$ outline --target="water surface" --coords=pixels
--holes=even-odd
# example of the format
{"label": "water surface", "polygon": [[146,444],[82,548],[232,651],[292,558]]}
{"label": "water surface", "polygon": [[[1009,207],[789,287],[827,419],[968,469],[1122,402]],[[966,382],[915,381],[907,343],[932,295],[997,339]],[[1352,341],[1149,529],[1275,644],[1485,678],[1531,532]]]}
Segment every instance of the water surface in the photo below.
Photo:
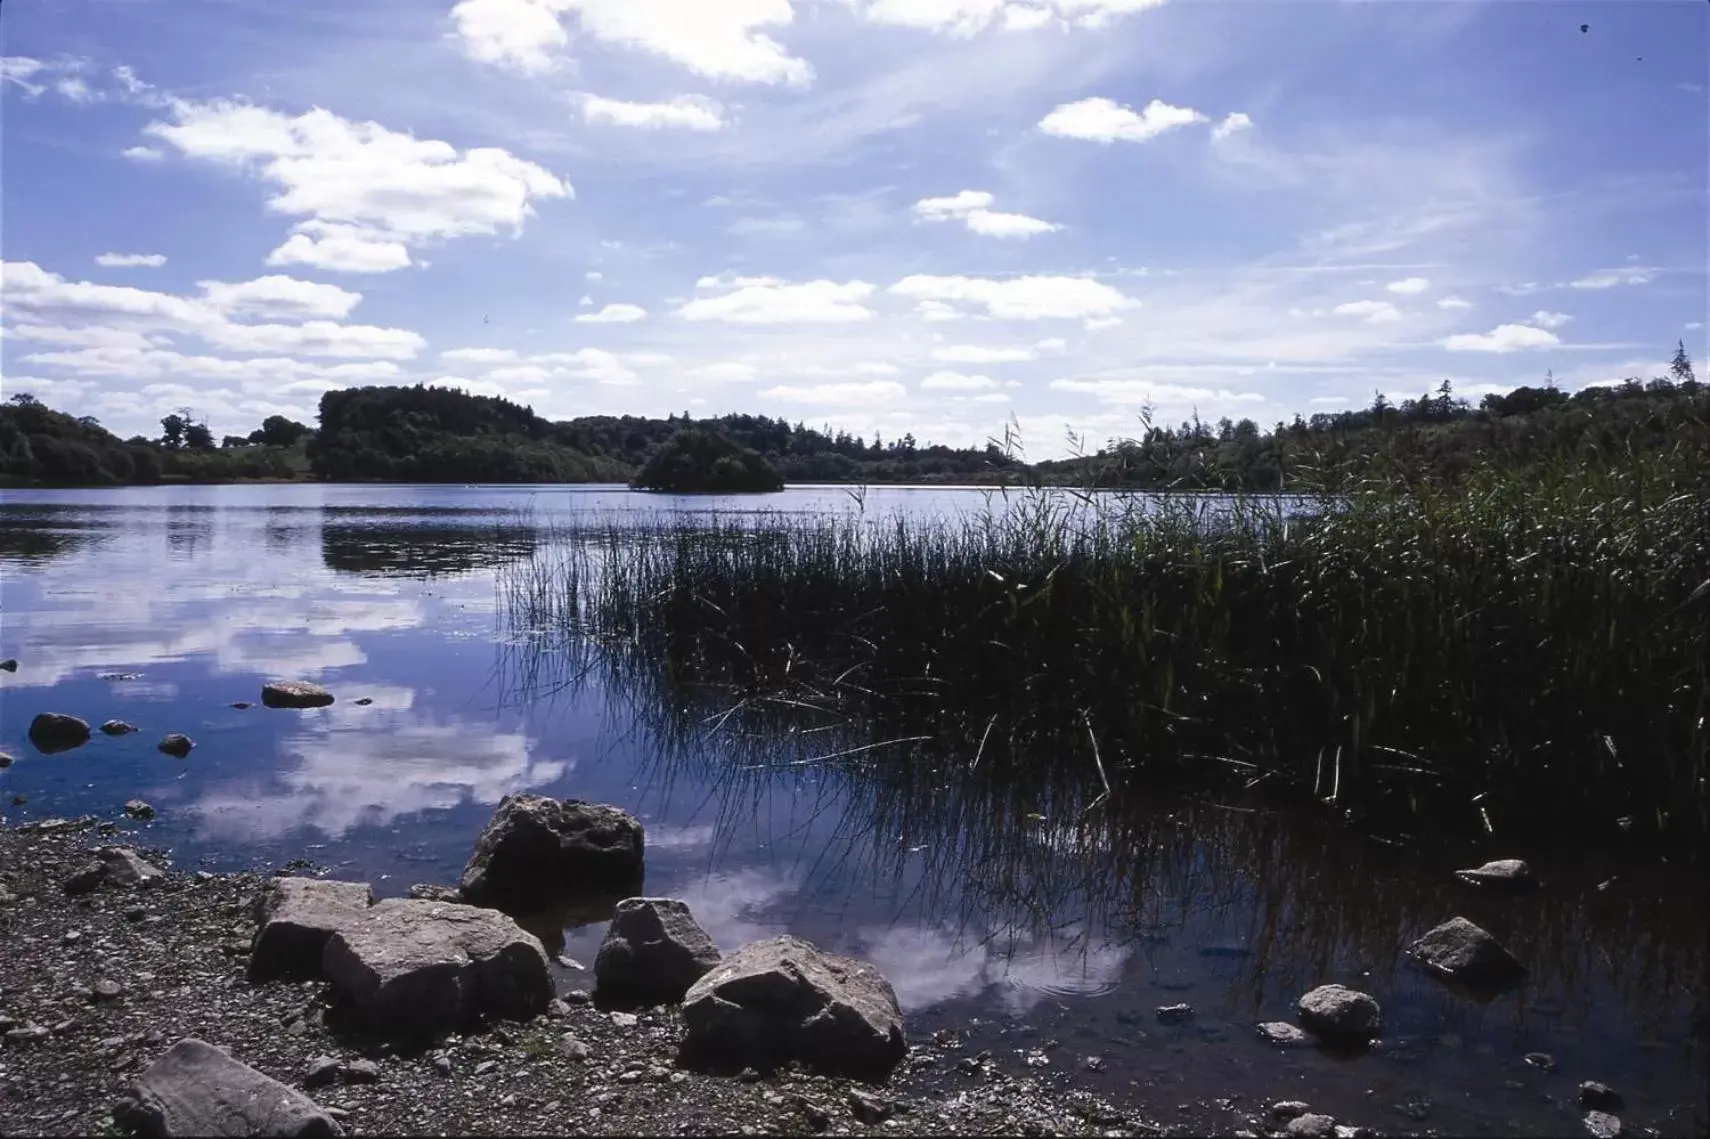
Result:
{"label": "water surface", "polygon": [[[916,1035],[951,1028],[1003,1066],[1134,1099],[1167,1119],[1183,1104],[1299,1098],[1352,1123],[1463,1134],[1577,1132],[1576,1084],[1599,1078],[1627,1096],[1627,1123],[1688,1135],[1710,1124],[1704,1077],[1706,964],[1702,878],[1597,853],[1543,862],[1544,892],[1510,901],[1469,894],[1447,872],[1468,858],[1529,853],[1385,845],[1337,831],[1322,818],[1163,797],[1112,817],[1050,816],[1051,805],[947,782],[929,792],[882,785],[835,764],[771,765],[756,742],[660,715],[659,696],[600,672],[546,694],[536,680],[564,673],[517,643],[502,614],[497,576],[542,555],[579,522],[661,523],[678,512],[941,517],[1007,507],[1003,499],[972,490],[802,488],[763,498],[660,498],[605,488],[338,487],[298,485],[0,493],[0,657],[18,657],[18,673],[0,676],[0,746],[19,760],[0,775],[0,806],[12,820],[87,812],[111,815],[138,796],[160,810],[144,841],[173,848],[180,863],[232,869],[305,857],[398,895],[414,882],[454,883],[474,838],[502,794],[522,790],[615,803],[639,815],[648,831],[647,891],[685,898],[723,949],[784,931],[875,960],[895,983]],[[1521,988],[1488,1002],[1456,994],[1404,965],[1398,947],[1456,913],[1500,935],[1532,971]],[[1253,1032],[1258,1021],[1288,1018],[1302,990],[1332,980],[1372,991],[1386,1010],[1382,1047],[1360,1058],[1270,1050]],[[24,737],[37,711],[135,722],[142,732],[44,757]],[[319,680],[339,697],[320,711],[234,710],[279,676]],[[591,962],[604,927],[596,920],[566,930],[564,953]],[[187,732],[198,744],[185,762],[154,750],[162,733]],[[1161,1026],[1152,1010],[1185,1001],[1197,1010],[1189,1025]],[[1553,1055],[1554,1072],[1526,1063],[1539,1050]]]}

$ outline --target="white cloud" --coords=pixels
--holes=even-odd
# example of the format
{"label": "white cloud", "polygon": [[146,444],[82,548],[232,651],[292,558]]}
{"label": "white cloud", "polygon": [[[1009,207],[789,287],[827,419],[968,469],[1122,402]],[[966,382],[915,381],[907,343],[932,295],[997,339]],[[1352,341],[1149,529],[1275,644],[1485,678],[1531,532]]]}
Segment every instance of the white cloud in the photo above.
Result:
{"label": "white cloud", "polygon": [[450,13],[466,52],[474,59],[526,73],[541,73],[558,65],[570,36],[561,20],[574,16],[581,34],[602,44],[629,48],[662,57],[709,78],[772,84],[809,82],[813,70],[761,29],[790,25],[794,17],[791,0],[460,0]]}
{"label": "white cloud", "polygon": [[1081,277],[1035,276],[996,279],[960,276],[914,275],[893,284],[889,292],[922,302],[922,315],[932,319],[944,319],[946,313],[953,315],[952,304],[972,305],[994,319],[1080,319],[1090,316],[1101,316],[1140,306],[1138,301],[1095,279]]}
{"label": "white cloud", "polygon": [[754,286],[759,287],[767,287],[782,284],[780,279],[768,276],[746,276],[727,273],[714,276],[701,276],[696,283],[696,289],[736,289]]}
{"label": "white cloud", "polygon": [[901,401],[908,394],[902,384],[892,381],[837,383],[806,386],[783,385],[762,390],[760,396],[826,407],[863,406],[890,401]]}
{"label": "white cloud", "polygon": [[405,268],[413,263],[405,243],[365,227],[310,220],[297,225],[289,238],[270,253],[266,261],[269,266],[301,264],[328,271],[362,273],[380,273]]}
{"label": "white cloud", "polygon": [[32,78],[47,69],[48,65],[40,60],[28,57],[16,56],[0,57],[0,88],[9,83],[15,85],[22,89],[28,97],[34,98],[44,91],[45,87],[29,82]]}
{"label": "white cloud", "polygon": [[1214,126],[1211,136],[1213,142],[1221,142],[1241,132],[1252,129],[1254,124],[1250,116],[1242,112],[1232,112]]}
{"label": "white cloud", "polygon": [[240,283],[230,283],[209,280],[197,282],[208,302],[222,312],[271,318],[300,319],[321,318],[344,319],[362,299],[362,295],[328,284],[306,281],[282,275],[270,275]]}
{"label": "white cloud", "polygon": [[1008,237],[1027,237],[1058,231],[1059,225],[1026,215],[1004,212],[978,210],[969,214],[965,220],[969,230],[983,236]]}
{"label": "white cloud", "polygon": [[518,354],[515,350],[483,347],[473,347],[441,351],[440,358],[445,361],[454,362],[465,362],[479,364],[495,364],[512,362],[518,359]]}
{"label": "white cloud", "polygon": [[611,303],[594,312],[576,315],[572,320],[576,323],[630,323],[642,320],[646,315],[646,310],[640,306],[624,303]]}
{"label": "white cloud", "polygon": [[691,370],[687,373],[691,378],[703,379],[715,382],[749,382],[758,378],[759,369],[750,364],[736,361],[725,361],[702,366]]}
{"label": "white cloud", "polygon": [[920,382],[920,388],[928,390],[944,390],[963,391],[989,389],[997,387],[996,381],[984,375],[972,375],[950,371],[939,371],[924,377]]}
{"label": "white cloud", "polygon": [[644,103],[620,101],[587,94],[582,101],[582,112],[585,120],[643,129],[677,128],[698,131],[719,131],[727,125],[721,105],[711,100],[696,96],[683,96],[663,103]]}
{"label": "white cloud", "polygon": [[1604,270],[1570,282],[1568,287],[1585,290],[1601,290],[1626,285],[1635,286],[1649,284],[1657,274],[1655,269],[1637,267]]}
{"label": "white cloud", "polygon": [[1131,378],[1085,379],[1064,378],[1051,381],[1048,386],[1053,390],[1093,395],[1103,402],[1120,405],[1201,405],[1263,403],[1266,399],[1258,393],[1185,386]]}
{"label": "white cloud", "polygon": [[683,305],[677,313],[690,321],[712,320],[744,324],[866,321],[875,315],[862,302],[874,292],[874,285],[857,280],[841,284],[828,280],[789,284],[762,279],[756,283],[742,285],[720,296],[696,298]]}
{"label": "white cloud", "polygon": [[981,364],[1028,361],[1037,359],[1042,354],[1059,354],[1066,350],[1066,342],[1059,338],[1049,338],[1029,347],[1018,346],[948,345],[933,349],[930,355],[936,361],[951,363],[972,363]]}
{"label": "white cloud", "polygon": [[914,204],[913,211],[919,217],[926,220],[949,220],[965,217],[974,211],[987,209],[994,204],[995,199],[991,192],[964,190],[952,196],[921,199]]}
{"label": "white cloud", "polygon": [[1571,315],[1543,310],[1538,310],[1532,314],[1531,323],[1540,328],[1553,331],[1564,327],[1574,319]]}
{"label": "white cloud", "polygon": [[1441,298],[1437,301],[1437,307],[1444,310],[1463,310],[1472,308],[1472,303],[1458,296],[1451,295]]}
{"label": "white cloud", "polygon": [[1428,279],[1419,277],[1408,277],[1386,284],[1386,290],[1391,293],[1401,295],[1417,295],[1427,291],[1432,284]]}
{"label": "white cloud", "polygon": [[242,169],[275,186],[278,192],[266,203],[271,211],[305,219],[296,236],[273,253],[273,264],[298,260],[338,269],[348,260],[371,272],[384,264],[400,267],[397,247],[456,237],[520,231],[539,201],[572,197],[572,188],[547,170],[496,147],[474,148],[461,152],[445,141],[418,138],[371,122],[351,122],[319,107],[294,117],[248,103],[222,100],[206,103],[173,100],[171,121],[151,122],[144,130],[189,156]]}
{"label": "white cloud", "polygon": [[163,160],[165,154],[157,148],[140,145],[136,145],[127,148],[121,152],[122,156],[133,161],[148,162],[157,162]]}
{"label": "white cloud", "polygon": [[424,338],[411,330],[357,325],[345,325],[327,321],[309,321],[298,325],[269,324],[259,325],[224,323],[199,334],[211,344],[230,351],[250,353],[294,353],[316,356],[412,359],[427,345]]}
{"label": "white cloud", "polygon": [[166,256],[161,254],[125,254],[109,252],[99,254],[94,258],[98,266],[113,268],[140,267],[159,267],[165,264],[167,260]]}
{"label": "white cloud", "polygon": [[1526,349],[1550,347],[1560,343],[1559,338],[1553,333],[1544,329],[1518,324],[1502,324],[1486,334],[1462,334],[1451,336],[1442,341],[1442,346],[1449,351],[1507,353]]}
{"label": "white cloud", "polygon": [[1116,327],[1125,323],[1121,317],[1088,318],[1084,323],[1085,330],[1094,332],[1105,330]]}
{"label": "white cloud", "polygon": [[1332,310],[1334,314],[1360,317],[1371,323],[1385,323],[1400,320],[1402,313],[1391,303],[1386,301],[1370,300],[1361,300],[1338,305]]}
{"label": "white cloud", "polygon": [[1107,145],[1118,141],[1139,142],[1150,140],[1174,129],[1206,121],[1206,116],[1193,108],[1176,107],[1155,98],[1139,113],[1106,97],[1094,97],[1056,107],[1037,124],[1046,133],[1062,137],[1096,142]]}
{"label": "white cloud", "polygon": [[585,273],[585,280],[592,282],[597,282],[603,280],[604,275],[600,271],[594,270],[590,270]]}
{"label": "white cloud", "polygon": [[1099,28],[1127,15],[1162,5],[1167,0],[1029,0],[1019,3],[1009,0],[847,0],[870,22],[968,38],[999,22],[1005,31],[1027,32],[1060,22],[1084,28]]}

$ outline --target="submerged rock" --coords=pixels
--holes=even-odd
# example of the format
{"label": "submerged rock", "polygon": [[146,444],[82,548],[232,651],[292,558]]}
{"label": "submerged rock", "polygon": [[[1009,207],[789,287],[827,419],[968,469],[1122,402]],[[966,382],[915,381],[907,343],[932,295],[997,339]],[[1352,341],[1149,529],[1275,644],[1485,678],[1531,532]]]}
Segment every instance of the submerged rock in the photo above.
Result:
{"label": "submerged rock", "polygon": [[181,759],[186,757],[195,746],[194,741],[182,733],[171,733],[162,738],[157,745],[158,750],[168,755]]}
{"label": "submerged rock", "polygon": [[1183,1003],[1169,1006],[1163,1006],[1155,1009],[1155,1016],[1159,1023],[1165,1025],[1179,1025],[1184,1024],[1192,1020],[1195,1014],[1191,1005]]}
{"label": "submerged rock", "polygon": [[0,770],[10,767],[15,761],[14,757],[9,754],[4,752],[0,752]]}
{"label": "submerged rock", "polygon": [[1611,1087],[1596,1081],[1585,1081],[1580,1084],[1578,1091],[1578,1100],[1582,1107],[1608,1113],[1619,1112],[1625,1108],[1624,1098]]}
{"label": "submerged rock", "polygon": [[335,697],[322,686],[307,681],[278,681],[265,685],[262,692],[263,703],[270,708],[289,708],[302,709],[323,707],[334,703]]}
{"label": "submerged rock", "polygon": [[317,1139],[344,1134],[336,1122],[308,1097],[240,1062],[221,1049],[194,1038],[182,1039],[143,1073],[127,1097],[120,1100],[113,1111],[115,1122],[141,1136],[277,1136]]}
{"label": "submerged rock", "polygon": [[818,1073],[882,1080],[908,1052],[901,1011],[893,986],[871,965],[822,951],[804,940],[785,936],[752,943],[737,951],[691,986],[683,1001],[684,1059],[703,1067],[772,1069],[792,1060]]}
{"label": "submerged rock", "polygon": [[253,982],[280,978],[305,980],[321,978],[326,944],[336,930],[360,918],[374,903],[372,890],[369,884],[290,877],[270,879],[263,887],[256,904],[255,919],[258,928],[251,949],[247,973]]}
{"label": "submerged rock", "polygon": [[630,898],[619,903],[595,960],[594,971],[600,994],[648,1003],[680,1002],[693,984],[719,963],[721,954],[709,935],[694,919],[687,905],[680,900],[659,898]]}
{"label": "submerged rock", "polygon": [[1600,1111],[1593,1110],[1587,1113],[1583,1121],[1586,1131],[1597,1139],[1617,1139],[1623,1132],[1621,1121],[1617,1116]]}
{"label": "submerged rock", "polygon": [[133,733],[139,730],[136,726],[124,721],[116,719],[112,719],[103,723],[100,728],[101,732],[109,736],[120,736]]}
{"label": "submerged rock", "polygon": [[537,940],[502,913],[468,906],[407,899],[382,901],[338,928],[328,940],[322,962],[326,979],[363,1012],[372,1028],[391,1036],[416,1037],[451,1032],[487,1017],[526,1021],[545,1012],[554,994],[548,958]]}
{"label": "submerged rock", "polygon": [[605,892],[615,887],[639,886],[643,878],[644,832],[638,820],[620,808],[574,800],[557,800],[537,795],[505,795],[477,842],[461,878],[460,893],[466,902],[520,915],[538,912],[565,898]]}
{"label": "submerged rock", "polygon": [[124,812],[128,818],[139,821],[146,821],[154,819],[156,815],[155,809],[148,802],[138,799],[134,799],[126,802],[124,806]]}
{"label": "submerged rock", "polygon": [[1299,1116],[1290,1121],[1284,1129],[1286,1135],[1303,1139],[1334,1139],[1336,1132],[1334,1118],[1323,1114],[1307,1113]]}
{"label": "submerged rock", "polygon": [[89,723],[76,717],[57,713],[39,713],[32,721],[28,730],[29,739],[36,748],[45,754],[53,754],[74,749],[88,742],[91,737]]}
{"label": "submerged rock", "polygon": [[19,662],[14,658],[7,658],[0,661],[0,671],[15,673],[19,666]]}
{"label": "submerged rock", "polygon": [[114,886],[122,888],[150,885],[161,880],[164,876],[161,870],[144,860],[131,848],[107,846],[97,849],[93,860],[87,863],[63,883],[63,891],[69,895],[85,894],[104,886]]}
{"label": "submerged rock", "polygon": [[1466,883],[1488,888],[1516,890],[1531,888],[1536,885],[1536,879],[1529,865],[1520,859],[1503,859],[1489,862],[1475,869],[1455,871],[1455,877]]}
{"label": "submerged rock", "polygon": [[1464,918],[1456,917],[1429,931],[1408,949],[1408,953],[1425,969],[1438,977],[1482,989],[1504,988],[1524,977],[1526,970],[1491,934]]}
{"label": "submerged rock", "polygon": [[1258,1025],[1258,1033],[1266,1042],[1278,1047],[1301,1047],[1311,1043],[1311,1039],[1306,1032],[1292,1024],[1285,1022],[1268,1022]]}
{"label": "submerged rock", "polygon": [[1301,997],[1298,1006],[1302,1027],[1326,1040],[1347,1043],[1365,1043],[1376,1037],[1381,1027],[1381,1009],[1377,1001],[1367,994],[1333,983],[1314,989]]}

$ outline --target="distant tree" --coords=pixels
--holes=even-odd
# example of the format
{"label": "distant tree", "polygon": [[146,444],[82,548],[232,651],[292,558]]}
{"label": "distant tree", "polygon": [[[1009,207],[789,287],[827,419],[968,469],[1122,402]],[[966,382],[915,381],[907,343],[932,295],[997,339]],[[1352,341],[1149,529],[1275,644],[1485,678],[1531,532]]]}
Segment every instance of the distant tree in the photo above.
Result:
{"label": "distant tree", "polygon": [[205,423],[188,423],[184,431],[184,442],[186,447],[192,450],[201,451],[214,449],[215,444],[211,431]]}
{"label": "distant tree", "polygon": [[101,426],[96,416],[85,415],[78,418],[77,422],[81,425],[92,430],[99,429]]}
{"label": "distant tree", "polygon": [[306,425],[293,421],[282,415],[274,415],[266,418],[259,429],[250,434],[247,441],[269,446],[292,447],[311,430]]}
{"label": "distant tree", "polygon": [[222,438],[221,445],[221,449],[229,449],[243,447],[250,445],[253,438],[233,435],[227,435]]}
{"label": "distant tree", "polygon": [[188,425],[184,416],[177,413],[171,413],[161,418],[162,434],[160,444],[170,450],[178,450],[183,447]]}
{"label": "distant tree", "polygon": [[32,394],[28,392],[19,392],[11,396],[9,402],[15,405],[22,406],[33,406],[38,405],[40,401]]}
{"label": "distant tree", "polygon": [[1679,383],[1692,382],[1696,379],[1691,362],[1684,347],[1684,341],[1677,341],[1677,351],[1670,364],[1670,373],[1674,380]]}

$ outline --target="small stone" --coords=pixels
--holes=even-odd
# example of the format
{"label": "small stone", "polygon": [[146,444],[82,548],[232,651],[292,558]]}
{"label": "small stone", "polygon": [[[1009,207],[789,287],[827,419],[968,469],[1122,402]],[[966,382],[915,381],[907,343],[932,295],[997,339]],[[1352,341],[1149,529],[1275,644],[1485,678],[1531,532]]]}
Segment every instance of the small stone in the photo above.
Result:
{"label": "small stone", "polygon": [[285,1030],[288,1035],[295,1037],[300,1037],[306,1035],[309,1030],[309,1026],[303,1018],[299,1017],[288,1023]]}
{"label": "small stone", "polygon": [[374,702],[372,698],[365,697],[357,699],[353,703],[357,706],[362,706],[364,707],[372,705]]}
{"label": "small stone", "polygon": [[1335,1139],[1335,1121],[1331,1116],[1309,1113],[1298,1116],[1288,1123],[1285,1129],[1285,1134],[1302,1139]]}
{"label": "small stone", "polygon": [[125,721],[112,719],[103,723],[100,727],[100,731],[109,736],[121,736],[133,733],[139,730],[136,726]]}
{"label": "small stone", "polygon": [[563,997],[564,1001],[571,1005],[585,1005],[591,1002],[592,996],[588,991],[580,989],[566,991]]}
{"label": "small stone", "polygon": [[26,1025],[8,1030],[4,1034],[4,1039],[8,1044],[21,1046],[39,1043],[48,1039],[51,1035],[50,1029],[36,1024],[26,1024]]}
{"label": "small stone", "polygon": [[1528,1052],[1523,1058],[1525,1063],[1546,1072],[1553,1072],[1556,1067],[1556,1062],[1552,1054],[1541,1052]]}
{"label": "small stone", "polygon": [[358,1059],[347,1062],[340,1067],[340,1074],[345,1082],[351,1084],[370,1084],[378,1082],[381,1076],[381,1069],[379,1064],[369,1059]]}
{"label": "small stone", "polygon": [[1623,1097],[1609,1086],[1597,1081],[1585,1081],[1580,1084],[1578,1094],[1579,1103],[1583,1107],[1607,1113],[1620,1112],[1625,1106]]}
{"label": "small stone", "polygon": [[859,1121],[870,1126],[875,1126],[884,1122],[894,1114],[896,1109],[894,1102],[876,1095],[854,1088],[847,1094],[847,1102],[852,1115]]}
{"label": "small stone", "polygon": [[1310,1107],[1307,1103],[1300,1101],[1279,1101],[1271,1105],[1269,1111],[1272,1118],[1281,1121],[1292,1120],[1310,1112]]}
{"label": "small stone", "polygon": [[14,658],[8,658],[4,660],[0,660],[0,671],[15,673],[18,668],[18,661]]}
{"label": "small stone", "polygon": [[637,1014],[626,1012],[613,1012],[610,1017],[614,1026],[625,1029],[637,1027],[638,1019]]}
{"label": "small stone", "polygon": [[449,1057],[442,1055],[433,1057],[432,1064],[437,1073],[443,1077],[450,1077],[452,1074],[452,1063]]}
{"label": "small stone", "polygon": [[545,1014],[550,1019],[566,1019],[570,1013],[569,1005],[562,998],[553,998],[546,1007]]}
{"label": "small stone", "polygon": [[162,738],[157,745],[158,750],[168,755],[181,759],[186,757],[195,746],[194,742],[187,736],[181,733],[171,733]]}
{"label": "small stone", "polygon": [[1299,1000],[1298,1010],[1303,1027],[1323,1038],[1354,1043],[1364,1043],[1377,1036],[1381,1025],[1381,1010],[1377,1001],[1367,994],[1336,984],[1317,987]]}
{"label": "small stone", "polygon": [[323,687],[306,681],[280,681],[264,685],[261,701],[269,708],[281,708],[304,709],[323,707],[334,703],[334,696]]}
{"label": "small stone", "polygon": [[91,996],[93,1000],[103,1002],[115,1000],[124,995],[126,990],[123,984],[115,980],[103,978],[95,982],[91,989]]}
{"label": "small stone", "polygon": [[1424,1122],[1430,1115],[1430,1103],[1426,1101],[1410,1101],[1394,1106],[1396,1111],[1414,1122]]}
{"label": "small stone", "polygon": [[481,1077],[491,1072],[498,1066],[497,1061],[491,1060],[486,1060],[477,1064],[473,1073],[476,1077]]}
{"label": "small stone", "polygon": [[1583,1121],[1586,1131],[1597,1139],[1615,1139],[1622,1134],[1622,1124],[1617,1116],[1601,1111],[1594,1110],[1587,1113]]}
{"label": "small stone", "polygon": [[14,757],[5,752],[0,751],[0,771],[12,766],[15,761]]}
{"label": "small stone", "polygon": [[63,945],[73,945],[82,940],[83,935],[81,931],[75,929],[66,932],[61,939]]}
{"label": "small stone", "polygon": [[236,701],[228,705],[232,708],[238,710],[246,710],[254,706],[252,703],[247,701]]}
{"label": "small stone", "polygon": [[1082,1066],[1086,1071],[1093,1072],[1100,1072],[1104,1070],[1106,1066],[1106,1061],[1101,1057],[1096,1055],[1092,1055],[1084,1058],[1082,1062]]}
{"label": "small stone", "polygon": [[333,1056],[321,1055],[310,1060],[306,1067],[302,1083],[305,1088],[312,1090],[329,1085],[337,1080],[339,1073],[339,1063]]}
{"label": "small stone", "polygon": [[138,799],[134,799],[126,802],[124,806],[124,812],[131,820],[146,821],[154,819],[156,815],[155,809],[148,802]]}
{"label": "small stone", "polygon": [[1477,988],[1498,990],[1516,983],[1527,971],[1491,934],[1464,918],[1456,917],[1429,931],[1408,948],[1409,955],[1433,975]]}
{"label": "small stone", "polygon": [[80,718],[57,713],[39,713],[32,721],[28,730],[28,736],[32,744],[44,754],[54,754],[74,749],[88,742],[91,737],[89,724]]}
{"label": "small stone", "polygon": [[567,1033],[559,1039],[559,1051],[564,1058],[572,1062],[579,1063],[585,1062],[590,1057],[590,1049],[588,1045],[572,1034]]}
{"label": "small stone", "polygon": [[1268,1022],[1258,1025],[1258,1033],[1266,1042],[1278,1047],[1300,1047],[1310,1044],[1310,1037],[1301,1029],[1286,1022]]}
{"label": "small stone", "polygon": [[739,1074],[738,1078],[741,1082],[748,1083],[754,1083],[759,1082],[762,1078],[761,1073],[751,1067],[744,1067]]}
{"label": "small stone", "polygon": [[1178,1025],[1186,1023],[1194,1017],[1194,1010],[1190,1004],[1183,1004],[1159,1007],[1154,1011],[1158,1022],[1165,1025]]}
{"label": "small stone", "polygon": [[1487,888],[1515,890],[1526,889],[1536,885],[1534,874],[1527,863],[1518,859],[1505,859],[1489,862],[1475,869],[1455,871],[1455,876],[1463,882]]}

